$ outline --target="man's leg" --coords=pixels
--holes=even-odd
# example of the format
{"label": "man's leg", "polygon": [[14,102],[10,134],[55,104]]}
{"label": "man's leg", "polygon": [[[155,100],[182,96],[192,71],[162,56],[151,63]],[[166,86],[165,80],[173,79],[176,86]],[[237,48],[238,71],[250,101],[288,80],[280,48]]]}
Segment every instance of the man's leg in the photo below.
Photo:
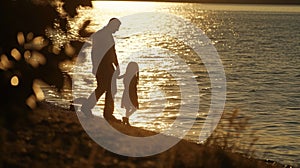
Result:
{"label": "man's leg", "polygon": [[108,81],[108,86],[106,91],[105,100],[104,112],[103,114],[104,118],[108,121],[117,122],[121,123],[121,120],[116,119],[113,115],[114,109],[114,97],[113,99],[114,95],[112,93],[112,85],[111,87],[112,81],[111,83],[112,79],[111,77]]}
{"label": "man's leg", "polygon": [[114,106],[114,102],[113,97],[111,91],[111,89],[109,89],[106,91],[105,98],[105,102],[104,111],[104,115],[103,113],[104,118],[109,119],[113,117]]}
{"label": "man's leg", "polygon": [[92,117],[92,114],[91,109],[94,108],[94,107],[101,96],[105,91],[105,89],[101,83],[100,83],[95,90],[88,98],[86,102],[82,104],[81,111],[87,115],[88,117]]}

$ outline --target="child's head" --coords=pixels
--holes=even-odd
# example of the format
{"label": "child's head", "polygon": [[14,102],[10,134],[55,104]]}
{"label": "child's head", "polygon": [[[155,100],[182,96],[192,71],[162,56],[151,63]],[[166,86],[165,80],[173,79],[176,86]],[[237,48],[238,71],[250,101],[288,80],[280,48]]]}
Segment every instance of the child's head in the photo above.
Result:
{"label": "child's head", "polygon": [[126,74],[133,74],[138,73],[139,69],[139,67],[137,63],[135,62],[129,62],[126,69]]}

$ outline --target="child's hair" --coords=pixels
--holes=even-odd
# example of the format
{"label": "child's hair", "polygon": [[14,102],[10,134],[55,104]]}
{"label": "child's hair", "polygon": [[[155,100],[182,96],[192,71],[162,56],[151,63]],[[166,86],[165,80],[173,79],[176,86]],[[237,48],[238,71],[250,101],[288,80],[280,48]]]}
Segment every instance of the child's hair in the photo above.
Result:
{"label": "child's hair", "polygon": [[137,80],[139,77],[139,67],[137,63],[135,62],[129,62],[126,69],[125,75],[128,76],[128,75],[132,77],[136,74]]}

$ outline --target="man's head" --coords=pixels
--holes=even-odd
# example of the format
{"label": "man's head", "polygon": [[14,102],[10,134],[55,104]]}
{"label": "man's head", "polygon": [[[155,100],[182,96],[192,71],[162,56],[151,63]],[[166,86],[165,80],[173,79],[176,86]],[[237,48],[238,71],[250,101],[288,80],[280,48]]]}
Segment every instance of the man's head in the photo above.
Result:
{"label": "man's head", "polygon": [[121,24],[120,20],[116,18],[111,18],[108,23],[107,26],[109,30],[113,33],[114,33],[119,30],[119,28]]}

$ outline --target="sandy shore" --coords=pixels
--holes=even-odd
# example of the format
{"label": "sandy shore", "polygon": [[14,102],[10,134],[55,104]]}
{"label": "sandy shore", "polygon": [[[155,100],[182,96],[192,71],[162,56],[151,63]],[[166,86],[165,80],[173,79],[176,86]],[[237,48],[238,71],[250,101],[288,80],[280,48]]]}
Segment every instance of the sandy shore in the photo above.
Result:
{"label": "sandy shore", "polygon": [[[0,167],[93,167],[100,167],[149,168],[157,167],[161,168],[178,167],[199,167],[204,168],[208,167],[212,168],[225,167],[223,168],[237,167],[242,168],[250,167],[257,168],[264,167],[273,168],[282,167],[284,166],[274,162],[267,162],[260,160],[250,158],[246,158],[238,154],[224,151],[215,147],[209,147],[182,140],[177,144],[168,150],[162,153],[153,156],[140,158],[121,156],[108,151],[101,147],[91,139],[83,129],[75,112],[63,109],[52,105],[48,103],[42,102],[37,109],[36,108],[29,116],[30,123],[21,125],[14,131],[1,128],[1,158]],[[148,131],[138,128],[126,126],[119,124],[112,125],[120,131],[133,136],[150,136],[157,133]]]}

